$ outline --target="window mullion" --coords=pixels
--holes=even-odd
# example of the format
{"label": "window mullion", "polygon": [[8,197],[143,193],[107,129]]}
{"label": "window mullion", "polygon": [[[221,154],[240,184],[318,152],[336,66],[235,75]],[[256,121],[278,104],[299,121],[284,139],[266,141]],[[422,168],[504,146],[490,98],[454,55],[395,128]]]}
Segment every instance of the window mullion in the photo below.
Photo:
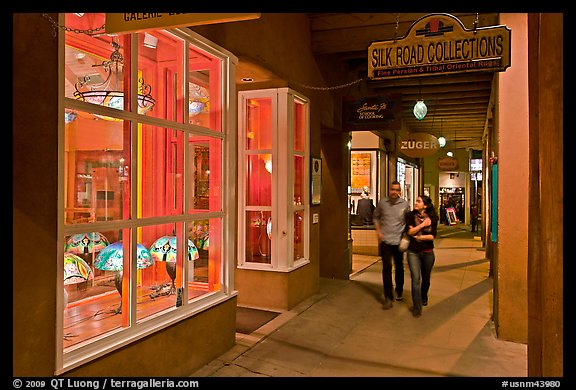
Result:
{"label": "window mullion", "polygon": [[273,228],[273,235],[274,239],[272,243],[274,256],[273,263],[276,268],[283,269],[287,268],[286,255],[288,249],[287,242],[287,229],[286,212],[287,200],[289,195],[287,186],[289,169],[288,170],[287,141],[286,102],[286,95],[282,93],[277,93],[276,98],[276,128],[274,134],[275,143],[274,148],[275,153],[273,155],[276,159],[277,172],[273,174],[274,181],[273,200],[273,219],[276,229]]}
{"label": "window mullion", "polygon": [[[130,229],[130,242],[131,246],[130,253],[130,268],[128,274],[130,283],[129,306],[125,309],[128,309],[128,320],[131,327],[136,325],[137,321],[137,250],[137,245],[139,236],[137,227]],[[130,84],[129,88],[130,92],[130,112],[138,112],[138,34],[130,34],[130,76],[129,80]],[[137,199],[137,175],[131,174],[131,182],[130,197],[131,201],[130,206],[132,220],[137,216],[137,207],[139,199]],[[135,141],[135,129],[138,125],[137,122],[131,121],[131,159],[132,172],[138,172],[134,168],[138,161],[138,145]]]}

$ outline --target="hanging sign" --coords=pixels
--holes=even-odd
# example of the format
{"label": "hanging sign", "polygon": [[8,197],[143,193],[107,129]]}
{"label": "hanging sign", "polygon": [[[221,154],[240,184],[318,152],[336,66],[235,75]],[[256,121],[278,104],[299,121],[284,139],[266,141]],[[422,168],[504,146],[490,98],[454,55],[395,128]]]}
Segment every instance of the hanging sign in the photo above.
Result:
{"label": "hanging sign", "polygon": [[460,20],[450,14],[430,14],[419,19],[411,26],[406,36],[400,39],[374,42],[368,47],[368,77],[373,80],[424,76],[429,75],[484,71],[504,71],[510,66],[511,48],[511,30],[505,26],[499,26],[481,27],[474,30],[467,30]]}
{"label": "hanging sign", "polygon": [[401,128],[401,94],[393,94],[370,97],[352,101],[343,101],[343,131],[357,131],[364,130],[368,131],[377,130],[396,130]]}
{"label": "hanging sign", "polygon": [[458,168],[458,161],[456,158],[447,156],[442,158],[438,159],[438,167],[440,170],[447,171],[452,171]]}
{"label": "hanging sign", "polygon": [[397,149],[405,155],[411,157],[425,157],[430,156],[436,153],[440,147],[438,140],[434,135],[427,133],[412,133],[406,136],[399,137]]}
{"label": "hanging sign", "polygon": [[174,28],[188,26],[193,26],[256,19],[260,17],[260,13],[106,13],[105,30],[107,34],[114,33],[125,33],[152,29],[167,28]]}

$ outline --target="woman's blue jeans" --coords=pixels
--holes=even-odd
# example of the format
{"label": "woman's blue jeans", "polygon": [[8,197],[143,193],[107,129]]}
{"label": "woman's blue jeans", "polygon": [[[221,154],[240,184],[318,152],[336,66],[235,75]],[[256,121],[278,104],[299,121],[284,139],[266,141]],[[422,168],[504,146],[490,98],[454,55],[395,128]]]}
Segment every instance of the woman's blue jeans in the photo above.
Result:
{"label": "woman's blue jeans", "polygon": [[411,292],[413,304],[413,310],[416,312],[421,312],[422,308],[422,302],[428,300],[428,293],[430,286],[430,279],[432,270],[435,260],[435,256],[434,251],[422,252],[413,252],[409,250],[407,252],[407,260],[411,274],[412,284],[412,290]]}

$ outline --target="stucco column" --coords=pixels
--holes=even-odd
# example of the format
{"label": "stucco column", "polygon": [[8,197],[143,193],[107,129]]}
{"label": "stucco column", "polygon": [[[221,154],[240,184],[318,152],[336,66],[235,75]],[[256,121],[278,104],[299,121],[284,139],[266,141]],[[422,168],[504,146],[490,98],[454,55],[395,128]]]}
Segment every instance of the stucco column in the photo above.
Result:
{"label": "stucco column", "polygon": [[529,192],[528,183],[529,167],[528,162],[529,150],[528,43],[527,14],[513,14],[503,13],[499,22],[511,29],[511,66],[504,72],[499,73],[499,92],[497,100],[498,126],[498,208],[497,267],[494,277],[498,279],[495,310],[496,325],[499,338],[516,342],[527,343],[528,304],[527,295],[528,237],[528,198]]}

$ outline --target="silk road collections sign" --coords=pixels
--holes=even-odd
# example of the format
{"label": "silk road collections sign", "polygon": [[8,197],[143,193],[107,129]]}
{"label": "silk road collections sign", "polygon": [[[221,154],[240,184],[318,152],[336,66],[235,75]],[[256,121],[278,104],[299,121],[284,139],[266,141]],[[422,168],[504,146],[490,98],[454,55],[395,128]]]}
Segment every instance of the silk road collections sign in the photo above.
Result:
{"label": "silk road collections sign", "polygon": [[400,119],[402,106],[401,94],[389,94],[391,95],[374,96],[352,101],[343,101],[343,123],[344,131],[377,130],[396,130],[402,127]]}
{"label": "silk road collections sign", "polygon": [[419,19],[411,26],[406,36],[400,39],[373,42],[368,49],[368,77],[373,80],[468,72],[487,71],[504,71],[510,66],[511,50],[511,30],[504,26],[481,27],[474,30],[467,30],[458,18],[448,14],[430,14]]}
{"label": "silk road collections sign", "polygon": [[425,157],[430,156],[436,153],[440,147],[438,139],[430,133],[413,133],[399,138],[397,148],[401,152],[407,156],[414,157]]}

